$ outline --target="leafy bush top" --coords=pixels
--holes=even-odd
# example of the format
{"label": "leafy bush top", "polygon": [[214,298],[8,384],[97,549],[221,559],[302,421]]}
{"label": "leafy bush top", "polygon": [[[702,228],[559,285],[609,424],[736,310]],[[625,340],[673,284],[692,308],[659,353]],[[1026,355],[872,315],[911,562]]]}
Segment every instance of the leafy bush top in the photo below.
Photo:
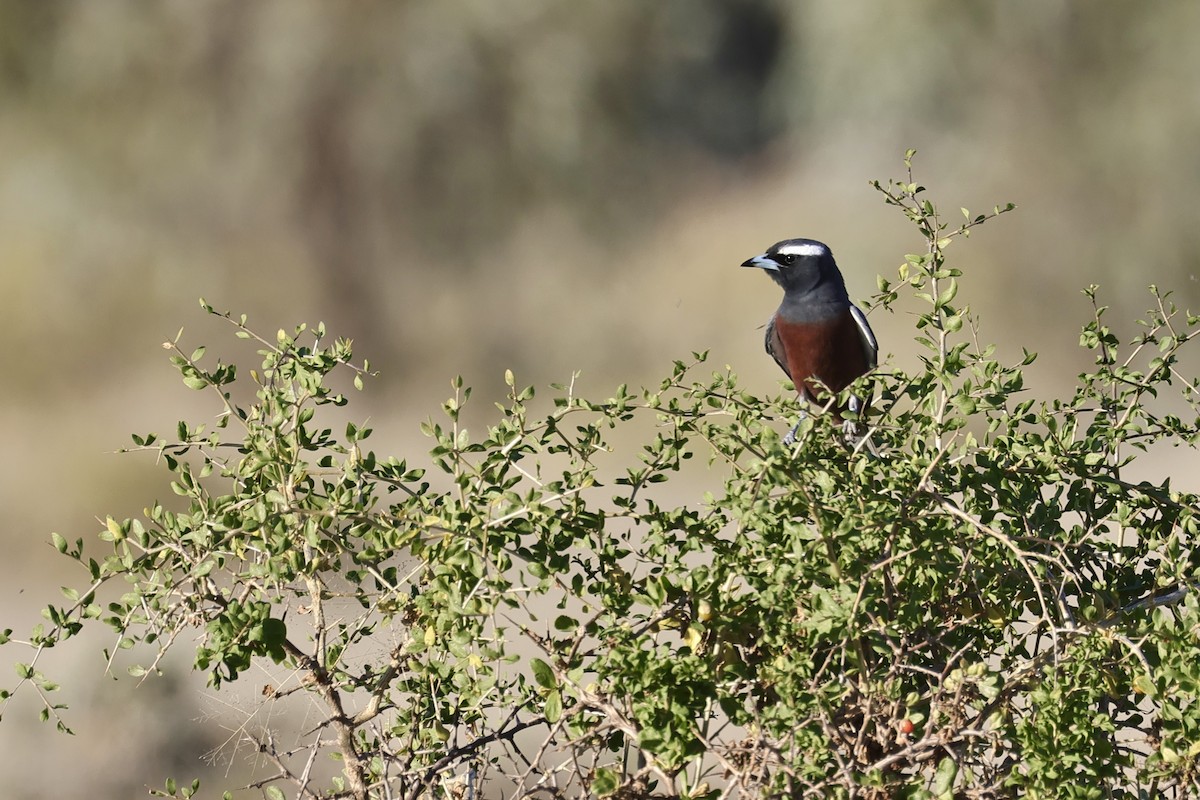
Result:
{"label": "leafy bush top", "polygon": [[[214,394],[221,409],[211,428],[180,423],[175,437],[135,436],[136,448],[160,454],[179,503],[155,503],[138,519],[106,521],[106,555],[56,535],[54,544],[89,575],[28,639],[15,688],[34,687],[46,701],[43,716],[67,727],[37,659],[99,621],[147,656],[135,675],[156,671],[166,650],[194,641],[194,664],[216,687],[243,680],[251,663],[274,662],[285,680],[260,701],[275,705],[315,697],[324,716],[312,747],[285,752],[266,728],[243,732],[270,763],[258,786],[270,797],[872,797],[1139,797],[1195,793],[1200,752],[1200,613],[1195,592],[1196,495],[1127,477],[1136,458],[1158,444],[1196,446],[1196,381],[1178,373],[1177,359],[1199,321],[1152,289],[1153,307],[1134,339],[1119,341],[1098,303],[1080,341],[1096,358],[1071,397],[1041,402],[1022,394],[1022,366],[1001,363],[976,339],[967,309],[955,304],[960,270],[946,261],[947,247],[1011,205],[949,227],[911,176],[905,179],[876,187],[920,229],[925,252],[907,257],[896,282],[880,279],[876,312],[910,291],[926,304],[915,322],[924,369],[909,374],[885,365],[853,386],[877,397],[863,440],[846,442],[828,416],[810,414],[791,447],[778,436],[797,411],[791,398],[760,399],[743,390],[731,370],[704,374],[704,353],[679,363],[659,386],[595,402],[562,385],[544,411],[513,381],[495,424],[477,438],[459,424],[470,391],[457,380],[443,420],[425,426],[434,444],[427,467],[365,449],[371,430],[351,423],[335,434],[321,414],[348,401],[329,387],[336,371],[349,369],[357,389],[370,367],[353,365],[348,341],[326,342],[322,325],[265,340],[226,314],[238,336],[258,340],[262,367],[248,371],[255,397],[238,401],[239,370],[168,343],[185,384]],[[679,504],[664,488],[690,459],[707,462],[708,493]],[[610,440],[641,417],[655,426],[643,445],[613,470]],[[328,751],[341,759],[341,774],[323,787],[310,778],[311,757]],[[1160,412],[1155,398],[1170,391],[1183,398],[1190,418]],[[190,796],[197,790],[168,781],[164,796]],[[101,603],[104,587],[125,582],[124,591]]]}

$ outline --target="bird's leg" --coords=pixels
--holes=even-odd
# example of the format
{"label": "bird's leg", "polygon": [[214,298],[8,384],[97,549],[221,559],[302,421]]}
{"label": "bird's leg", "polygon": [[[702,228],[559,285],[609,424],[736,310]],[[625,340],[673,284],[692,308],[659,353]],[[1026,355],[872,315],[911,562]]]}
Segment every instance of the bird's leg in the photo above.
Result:
{"label": "bird's leg", "polygon": [[850,450],[856,450],[862,447],[873,456],[878,457],[879,453],[868,437],[869,429],[863,418],[865,406],[857,396],[851,395],[848,402],[848,410],[852,411],[859,420],[843,420],[842,430],[844,443]]}
{"label": "bird's leg", "polygon": [[797,423],[796,423],[783,438],[783,444],[786,446],[792,446],[795,442],[798,429],[803,421],[808,418],[808,412],[804,409],[800,409]]}
{"label": "bird's leg", "polygon": [[855,418],[854,420],[844,419],[842,424],[843,434],[846,440],[857,442],[859,436],[860,426],[860,422],[864,406],[860,398],[855,395],[850,395],[847,404],[847,410],[851,412]]}

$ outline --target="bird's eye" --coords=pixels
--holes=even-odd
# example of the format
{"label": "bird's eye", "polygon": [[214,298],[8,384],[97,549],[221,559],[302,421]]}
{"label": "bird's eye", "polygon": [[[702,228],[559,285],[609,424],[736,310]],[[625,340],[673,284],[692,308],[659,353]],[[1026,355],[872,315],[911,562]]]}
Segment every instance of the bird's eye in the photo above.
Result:
{"label": "bird's eye", "polygon": [[796,257],[794,254],[783,254],[780,259],[784,265],[789,265],[795,261]]}

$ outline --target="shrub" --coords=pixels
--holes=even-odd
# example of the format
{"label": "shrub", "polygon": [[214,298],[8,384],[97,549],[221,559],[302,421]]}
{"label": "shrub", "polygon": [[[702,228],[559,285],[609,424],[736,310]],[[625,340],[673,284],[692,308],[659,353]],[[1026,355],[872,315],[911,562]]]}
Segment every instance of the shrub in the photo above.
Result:
{"label": "shrub", "polygon": [[[174,437],[134,436],[135,449],[159,455],[179,501],[153,504],[140,519],[106,521],[104,555],[55,535],[55,545],[88,575],[27,639],[15,689],[33,685],[45,700],[43,716],[66,728],[38,656],[98,622],[117,630],[122,647],[146,654],[134,675],[157,671],[170,647],[194,647],[193,665],[216,688],[246,680],[252,663],[280,665],[261,704],[315,703],[322,713],[311,746],[285,751],[267,727],[242,732],[266,760],[258,786],[270,797],[938,797],[1140,797],[1195,793],[1200,752],[1200,615],[1195,590],[1196,495],[1130,477],[1139,456],[1165,445],[1196,446],[1196,382],[1179,374],[1176,360],[1199,321],[1152,288],[1153,307],[1132,340],[1119,341],[1092,286],[1094,313],[1079,341],[1096,359],[1071,396],[1042,402],[1023,394],[1022,363],[1005,364],[977,340],[967,309],[954,304],[961,271],[946,260],[947,247],[1011,205],[949,226],[912,178],[910,152],[906,178],[875,187],[920,230],[925,250],[907,257],[896,282],[880,279],[877,313],[911,292],[924,304],[915,326],[924,369],[910,374],[885,366],[855,386],[877,397],[864,440],[847,442],[828,415],[810,414],[791,447],[779,437],[797,411],[790,397],[763,400],[742,390],[731,370],[706,373],[704,353],[680,363],[659,386],[595,402],[561,385],[547,407],[514,381],[493,426],[474,438],[459,420],[471,391],[456,380],[442,420],[425,426],[434,448],[423,466],[365,449],[371,430],[352,423],[335,433],[326,414],[349,400],[330,386],[369,375],[343,339],[328,343],[322,325],[263,339],[226,314],[237,336],[258,341],[262,367],[248,372],[254,396],[242,398],[243,371],[168,343],[185,384],[211,393],[220,410],[211,427],[180,424]],[[658,485],[677,480],[686,472],[711,490],[678,504]],[[341,774],[319,787],[309,769],[317,755],[340,758]],[[635,456],[608,443],[631,430],[649,430]],[[1186,401],[1187,419],[1157,409],[1168,391]],[[191,796],[197,789],[168,782],[163,796]]]}

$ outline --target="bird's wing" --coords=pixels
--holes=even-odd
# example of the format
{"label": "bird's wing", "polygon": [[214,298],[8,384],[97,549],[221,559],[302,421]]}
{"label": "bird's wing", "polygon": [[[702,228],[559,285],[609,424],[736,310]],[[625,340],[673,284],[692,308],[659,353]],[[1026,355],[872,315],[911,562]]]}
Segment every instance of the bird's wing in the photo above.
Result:
{"label": "bird's wing", "polygon": [[[878,343],[864,313],[856,305],[850,304],[850,313],[857,326],[869,370],[874,369],[878,363]],[[768,333],[768,351],[770,351],[770,327]]]}
{"label": "bird's wing", "polygon": [[782,341],[777,333],[775,319],[773,316],[767,324],[765,335],[765,347],[766,351],[775,361],[789,378],[791,378]]}

